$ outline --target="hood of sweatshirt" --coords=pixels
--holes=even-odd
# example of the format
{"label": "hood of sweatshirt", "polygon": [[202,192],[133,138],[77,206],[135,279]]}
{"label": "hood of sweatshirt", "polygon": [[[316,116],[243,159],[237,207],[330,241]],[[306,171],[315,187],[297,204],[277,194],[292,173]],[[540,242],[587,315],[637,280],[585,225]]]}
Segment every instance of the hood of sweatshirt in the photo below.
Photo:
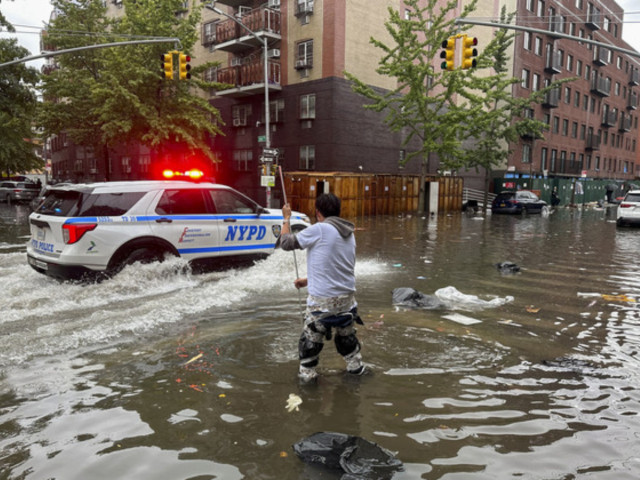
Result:
{"label": "hood of sweatshirt", "polygon": [[353,234],[355,228],[354,224],[342,218],[334,216],[332,216],[324,219],[324,223],[329,224],[336,228],[342,237],[346,238]]}

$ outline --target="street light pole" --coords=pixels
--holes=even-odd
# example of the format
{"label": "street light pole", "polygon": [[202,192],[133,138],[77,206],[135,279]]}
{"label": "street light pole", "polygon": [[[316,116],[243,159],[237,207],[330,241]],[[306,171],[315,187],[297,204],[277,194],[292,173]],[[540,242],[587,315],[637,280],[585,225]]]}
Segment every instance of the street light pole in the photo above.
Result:
{"label": "street light pole", "polygon": [[[262,43],[263,49],[264,90],[265,108],[265,145],[262,158],[267,166],[267,173],[271,174],[271,165],[273,158],[270,149],[271,145],[270,132],[270,119],[268,73],[268,46],[267,37],[260,37],[234,16],[227,13],[221,10],[215,6],[215,0],[212,0],[210,3],[205,5],[206,8],[213,11],[218,14],[228,18],[235,22],[248,32],[260,42]],[[266,185],[266,204],[267,208],[271,208],[271,187]]]}

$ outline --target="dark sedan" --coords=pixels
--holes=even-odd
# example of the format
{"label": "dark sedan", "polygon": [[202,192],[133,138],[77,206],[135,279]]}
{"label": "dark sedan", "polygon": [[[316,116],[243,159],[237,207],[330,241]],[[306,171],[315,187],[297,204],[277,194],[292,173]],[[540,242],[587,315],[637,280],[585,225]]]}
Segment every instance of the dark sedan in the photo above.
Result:
{"label": "dark sedan", "polygon": [[548,207],[546,202],[542,200],[533,192],[524,190],[518,191],[508,191],[502,192],[496,196],[492,203],[492,213],[518,214],[525,213],[541,213],[548,212]]}

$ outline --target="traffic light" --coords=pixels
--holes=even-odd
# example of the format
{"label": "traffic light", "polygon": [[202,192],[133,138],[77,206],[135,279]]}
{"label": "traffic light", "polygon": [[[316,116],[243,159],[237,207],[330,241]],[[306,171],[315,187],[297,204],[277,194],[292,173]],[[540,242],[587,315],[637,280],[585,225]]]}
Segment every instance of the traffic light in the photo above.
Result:
{"label": "traffic light", "polygon": [[474,48],[478,43],[477,37],[470,37],[465,34],[462,38],[462,58],[461,65],[462,69],[476,68],[477,62],[475,58],[478,54],[478,50]]}
{"label": "traffic light", "polygon": [[162,69],[163,67],[163,77],[166,79],[173,79],[174,72],[173,71],[173,52],[169,52],[161,55],[161,58],[163,62]]}
{"label": "traffic light", "polygon": [[191,68],[190,64],[191,58],[190,56],[179,52],[179,80],[191,79],[191,75],[189,72]]}
{"label": "traffic light", "polygon": [[445,60],[441,64],[441,68],[444,70],[454,70],[454,62],[456,41],[456,37],[452,36],[446,40],[442,42],[442,48],[445,49],[441,52],[440,57]]}

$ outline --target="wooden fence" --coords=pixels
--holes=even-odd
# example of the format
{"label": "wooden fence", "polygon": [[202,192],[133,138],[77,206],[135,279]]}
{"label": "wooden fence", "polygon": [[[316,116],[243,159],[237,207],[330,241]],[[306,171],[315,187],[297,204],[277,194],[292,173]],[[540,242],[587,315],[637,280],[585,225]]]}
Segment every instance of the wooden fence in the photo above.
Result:
{"label": "wooden fence", "polygon": [[[349,218],[361,216],[390,215],[417,212],[419,202],[419,175],[362,174],[338,172],[308,172],[292,172],[284,174],[284,181],[288,200],[293,209],[312,215],[315,211],[315,199],[321,193],[330,191],[342,199],[342,216]],[[463,179],[459,177],[427,177],[426,182],[437,182],[439,185],[438,212],[460,211],[462,207]]]}

